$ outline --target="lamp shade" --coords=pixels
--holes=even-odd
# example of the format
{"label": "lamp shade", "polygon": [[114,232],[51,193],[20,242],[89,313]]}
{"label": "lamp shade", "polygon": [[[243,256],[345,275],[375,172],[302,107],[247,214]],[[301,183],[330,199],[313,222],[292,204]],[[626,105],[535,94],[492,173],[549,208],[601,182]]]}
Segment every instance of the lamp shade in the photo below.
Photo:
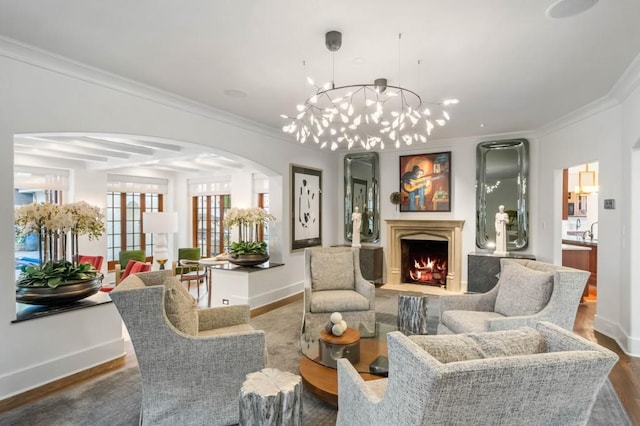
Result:
{"label": "lamp shade", "polygon": [[143,232],[148,233],[173,233],[178,231],[178,217],[176,212],[145,212],[143,215]]}

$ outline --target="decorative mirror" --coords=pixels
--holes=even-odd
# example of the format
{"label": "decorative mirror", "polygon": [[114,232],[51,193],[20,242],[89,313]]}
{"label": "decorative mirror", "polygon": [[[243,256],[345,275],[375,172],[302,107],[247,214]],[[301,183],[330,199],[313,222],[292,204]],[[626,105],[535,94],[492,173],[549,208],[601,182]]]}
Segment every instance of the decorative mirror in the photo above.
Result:
{"label": "decorative mirror", "polygon": [[504,206],[504,211],[508,214],[507,231],[507,251],[522,250],[528,246],[528,195],[527,191],[528,169],[528,142],[525,138],[479,143],[476,150],[477,158],[476,185],[476,245],[480,248],[494,250],[496,241],[495,215],[499,210],[499,206]]}
{"label": "decorative mirror", "polygon": [[356,206],[362,216],[360,242],[377,242],[379,238],[379,161],[378,154],[374,152],[363,153],[347,154],[344,158],[344,179],[345,208],[344,212],[345,234],[345,240],[352,241],[352,224],[351,219]]}

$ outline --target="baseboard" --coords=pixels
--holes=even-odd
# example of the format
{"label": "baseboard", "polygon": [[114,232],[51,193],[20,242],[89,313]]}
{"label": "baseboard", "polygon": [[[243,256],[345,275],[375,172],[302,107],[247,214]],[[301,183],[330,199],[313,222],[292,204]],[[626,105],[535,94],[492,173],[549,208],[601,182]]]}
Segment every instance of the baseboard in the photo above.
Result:
{"label": "baseboard", "polygon": [[596,314],[594,318],[594,330],[611,338],[616,341],[621,350],[627,355],[635,357],[640,357],[640,339],[634,338],[630,336],[621,328],[619,324],[610,321]]}
{"label": "baseboard", "polygon": [[30,390],[23,392],[0,401],[0,414],[31,402],[39,400],[53,393],[89,380],[94,380],[97,376],[102,375],[124,366],[125,362],[125,353],[117,358],[62,378]]}
{"label": "baseboard", "polygon": [[[291,303],[302,299],[304,292],[298,293],[276,301],[268,304],[251,310],[250,313],[251,318],[268,312]],[[302,310],[301,315],[302,317]]]}

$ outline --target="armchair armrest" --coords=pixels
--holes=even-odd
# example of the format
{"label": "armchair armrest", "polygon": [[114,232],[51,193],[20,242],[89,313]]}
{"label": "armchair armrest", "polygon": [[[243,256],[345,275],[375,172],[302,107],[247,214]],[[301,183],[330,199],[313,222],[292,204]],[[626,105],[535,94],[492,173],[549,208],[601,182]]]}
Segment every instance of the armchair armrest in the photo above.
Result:
{"label": "armchair armrest", "polygon": [[199,330],[201,331],[241,324],[248,324],[250,319],[250,310],[249,305],[236,305],[234,306],[230,306],[210,308],[201,309],[197,310],[199,326]]}
{"label": "armchair armrest", "polygon": [[375,286],[371,283],[360,276],[361,277],[356,277],[355,282],[355,290],[360,294],[367,298],[370,304],[369,309],[372,310],[375,308]]}
{"label": "armchair armrest", "polygon": [[444,295],[439,297],[441,313],[447,310],[487,311],[493,311],[494,309],[497,292],[491,291],[486,293],[476,294],[450,295]]}

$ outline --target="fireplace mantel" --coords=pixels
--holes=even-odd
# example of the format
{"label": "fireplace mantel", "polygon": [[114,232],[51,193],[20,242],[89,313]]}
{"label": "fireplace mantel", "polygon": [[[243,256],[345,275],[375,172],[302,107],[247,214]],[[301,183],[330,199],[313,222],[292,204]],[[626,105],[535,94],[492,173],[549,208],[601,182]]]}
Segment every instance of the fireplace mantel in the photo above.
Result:
{"label": "fireplace mantel", "polygon": [[401,284],[401,239],[410,237],[445,238],[448,242],[449,271],[448,269],[446,289],[453,292],[461,292],[462,247],[462,238],[461,234],[464,220],[397,220],[384,220],[387,224],[387,246],[389,252],[387,258],[387,284]]}

